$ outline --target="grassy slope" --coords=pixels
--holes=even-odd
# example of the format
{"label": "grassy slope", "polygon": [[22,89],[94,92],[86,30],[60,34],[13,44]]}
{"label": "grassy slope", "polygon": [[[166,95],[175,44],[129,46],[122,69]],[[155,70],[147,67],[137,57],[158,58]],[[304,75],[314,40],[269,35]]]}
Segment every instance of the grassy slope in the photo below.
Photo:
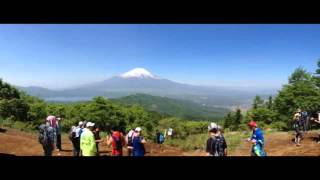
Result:
{"label": "grassy slope", "polygon": [[142,94],[137,94],[135,95],[128,96],[121,98],[117,99],[113,99],[113,101],[124,104],[131,105],[135,104],[140,105],[149,111],[155,111],[160,113],[166,115],[177,117],[184,119],[193,120],[218,120],[222,119],[228,110],[227,109],[207,107],[199,105],[199,104],[191,102],[192,101],[187,101],[172,99],[164,97],[154,96]]}

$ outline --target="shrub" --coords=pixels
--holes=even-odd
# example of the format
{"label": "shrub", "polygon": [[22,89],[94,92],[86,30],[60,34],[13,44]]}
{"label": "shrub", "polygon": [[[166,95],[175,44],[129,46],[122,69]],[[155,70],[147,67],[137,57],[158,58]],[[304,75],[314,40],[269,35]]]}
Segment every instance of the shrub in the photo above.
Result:
{"label": "shrub", "polygon": [[271,128],[274,129],[279,130],[283,131],[281,130],[286,130],[287,128],[287,123],[280,121],[276,122],[275,122],[271,124]]}

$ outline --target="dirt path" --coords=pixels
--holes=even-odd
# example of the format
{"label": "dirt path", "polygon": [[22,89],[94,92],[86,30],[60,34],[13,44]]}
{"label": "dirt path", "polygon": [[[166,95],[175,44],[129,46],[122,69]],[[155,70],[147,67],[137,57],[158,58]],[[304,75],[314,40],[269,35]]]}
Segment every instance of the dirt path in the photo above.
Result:
{"label": "dirt path", "polygon": [[[315,132],[309,132],[307,135],[306,133],[300,147],[296,147],[291,141],[293,136],[292,134],[285,132],[275,132],[265,136],[266,142],[265,150],[269,156],[320,156],[320,144],[317,144],[314,139],[319,135]],[[0,155],[34,156],[43,156],[42,146],[37,142],[37,134],[28,133],[13,129],[7,129],[0,128]],[[205,156],[206,154],[200,151],[185,152],[176,147],[172,147],[167,145],[147,144],[146,149],[147,153],[146,156]],[[67,137],[62,137],[62,145],[63,151],[60,152],[54,151],[54,156],[72,156],[72,145]],[[228,154],[231,156],[248,156],[250,151],[250,143],[243,142],[232,152]],[[107,144],[103,143],[99,145],[100,155],[103,156],[110,155],[110,148],[105,145]],[[126,150],[124,147],[124,154],[126,154]]]}
{"label": "dirt path", "polygon": [[[296,145],[292,142],[293,138],[294,137],[292,133],[284,132],[278,132],[270,134],[269,134],[265,136],[265,150],[268,156],[320,156],[320,144],[316,144],[316,138],[318,137],[318,133],[316,132],[309,132],[305,134],[304,133],[304,138],[301,142],[301,146],[300,147],[294,146]],[[250,148],[251,148],[250,144],[246,142],[242,142],[239,146],[240,147],[236,148],[234,152],[230,153],[231,156],[248,156],[249,153],[250,155]]]}

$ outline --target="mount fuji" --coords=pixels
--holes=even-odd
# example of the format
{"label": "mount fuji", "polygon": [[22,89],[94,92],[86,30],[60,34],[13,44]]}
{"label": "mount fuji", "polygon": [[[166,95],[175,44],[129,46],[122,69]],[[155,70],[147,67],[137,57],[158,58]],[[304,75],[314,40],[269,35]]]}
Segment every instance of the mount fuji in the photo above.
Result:
{"label": "mount fuji", "polygon": [[147,70],[143,68],[136,68],[124,73],[99,82],[92,83],[80,86],[76,88],[71,88],[57,91],[35,87],[19,87],[23,90],[32,95],[41,97],[47,100],[59,101],[60,100],[88,100],[95,96],[104,96],[110,98],[116,98],[130,95],[138,93],[143,93],[151,95],[187,100],[190,100],[204,105],[225,106],[231,106],[249,103],[251,98],[257,94],[217,86],[213,87],[199,86],[192,85],[175,82],[170,80],[158,77]]}

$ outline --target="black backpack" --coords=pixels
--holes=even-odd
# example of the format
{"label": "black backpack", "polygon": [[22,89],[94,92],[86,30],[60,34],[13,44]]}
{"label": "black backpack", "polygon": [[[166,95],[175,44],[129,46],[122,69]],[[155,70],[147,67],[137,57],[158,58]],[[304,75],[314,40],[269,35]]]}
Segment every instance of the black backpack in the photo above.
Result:
{"label": "black backpack", "polygon": [[220,135],[219,136],[215,136],[211,137],[211,139],[210,154],[214,156],[224,156],[224,150],[223,145],[225,142],[224,138]]}
{"label": "black backpack", "polygon": [[133,144],[133,134],[130,136],[128,136],[128,141],[127,146],[131,146],[132,148]]}
{"label": "black backpack", "polygon": [[115,146],[114,149],[120,151],[122,150],[122,142],[121,135],[119,138],[113,137],[112,137],[115,142]]}
{"label": "black backpack", "polygon": [[76,133],[75,132],[71,130],[69,133],[69,140],[73,141],[74,140],[75,140]]}
{"label": "black backpack", "polygon": [[47,126],[45,125],[41,125],[39,128],[39,135],[38,139],[39,143],[43,144],[44,145],[48,144],[48,137],[49,139],[48,134]]}

